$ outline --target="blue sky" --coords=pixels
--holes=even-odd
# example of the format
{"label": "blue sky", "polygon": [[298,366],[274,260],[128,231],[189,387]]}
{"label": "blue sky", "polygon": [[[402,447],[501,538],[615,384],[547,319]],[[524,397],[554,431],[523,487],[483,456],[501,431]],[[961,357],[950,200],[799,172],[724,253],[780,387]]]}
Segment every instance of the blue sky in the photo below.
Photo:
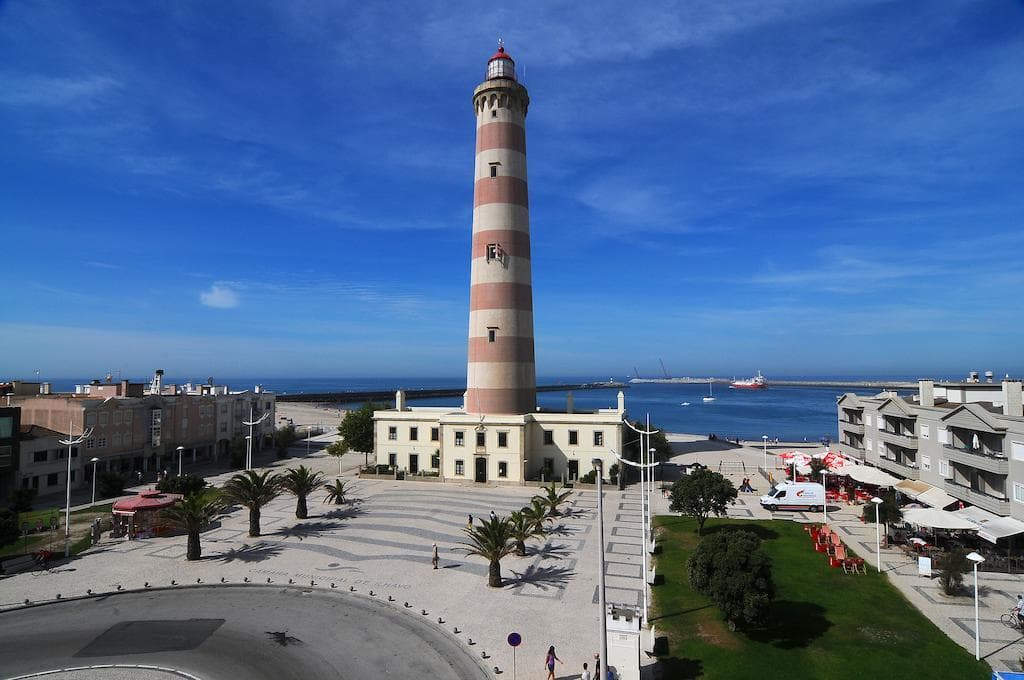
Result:
{"label": "blue sky", "polygon": [[98,376],[112,369],[141,378],[158,366],[177,376],[456,376],[465,372],[474,127],[470,98],[501,35],[533,97],[527,122],[538,371],[542,375],[658,374],[661,357],[673,374],[952,374],[974,369],[1020,374],[1024,275],[1024,2],[694,2],[657,4],[579,3],[352,3],[311,1],[158,3],[0,3],[0,229],[5,247],[0,279],[0,377]]}

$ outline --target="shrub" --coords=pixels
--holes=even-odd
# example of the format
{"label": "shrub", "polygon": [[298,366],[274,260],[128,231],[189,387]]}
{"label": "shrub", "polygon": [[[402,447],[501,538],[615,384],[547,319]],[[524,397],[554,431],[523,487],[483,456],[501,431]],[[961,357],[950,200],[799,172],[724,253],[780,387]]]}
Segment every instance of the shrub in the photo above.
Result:
{"label": "shrub", "polygon": [[962,548],[954,548],[945,555],[942,561],[942,570],[939,580],[944,593],[948,595],[956,595],[963,587],[964,574],[972,568],[971,564]]}
{"label": "shrub", "polygon": [[244,467],[246,452],[246,439],[241,436],[237,436],[230,441],[228,448],[229,464],[232,469],[239,469]]}
{"label": "shrub", "polygon": [[0,509],[0,546],[4,546],[16,542],[20,534],[18,523],[18,514],[12,510]]}
{"label": "shrub", "polygon": [[278,458],[286,457],[288,449],[297,439],[296,432],[294,426],[289,425],[275,431],[274,436],[274,444]]}
{"label": "shrub", "polygon": [[725,515],[728,505],[734,503],[737,496],[737,490],[729,480],[722,475],[704,468],[692,470],[689,475],[684,476],[672,484],[670,510],[696,518],[698,525],[698,533],[702,533],[703,527],[708,517],[712,514],[719,517]]}
{"label": "shrub", "polygon": [[697,591],[711,598],[716,604],[731,628],[764,625],[775,591],[771,568],[771,560],[761,548],[761,541],[754,533],[741,529],[727,528],[702,539],[696,550],[691,555],[687,565],[690,584]]}
{"label": "shrub", "polygon": [[11,491],[9,497],[10,509],[16,513],[23,512],[29,512],[32,508],[32,504],[37,494],[37,490],[32,488],[18,488]]}
{"label": "shrub", "polygon": [[609,479],[612,484],[618,483],[619,467],[619,463],[615,463],[610,466],[608,471],[609,475]]}
{"label": "shrub", "polygon": [[96,479],[97,483],[97,493],[99,497],[106,498],[116,496],[123,494],[126,482],[126,478],[120,474],[112,471],[99,472]]}
{"label": "shrub", "polygon": [[591,471],[579,477],[578,480],[579,483],[588,484],[592,484],[596,483],[596,470],[591,470]]}
{"label": "shrub", "polygon": [[173,476],[167,477],[158,482],[156,486],[157,490],[167,493],[172,493],[181,494],[187,497],[199,493],[207,486],[207,482],[201,477],[190,474],[186,474],[182,476]]}

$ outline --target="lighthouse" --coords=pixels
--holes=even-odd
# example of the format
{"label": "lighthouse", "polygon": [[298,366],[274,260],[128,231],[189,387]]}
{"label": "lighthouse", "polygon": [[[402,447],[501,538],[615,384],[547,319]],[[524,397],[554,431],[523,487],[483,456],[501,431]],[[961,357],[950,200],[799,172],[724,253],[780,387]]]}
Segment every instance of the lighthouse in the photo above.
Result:
{"label": "lighthouse", "polygon": [[467,382],[465,409],[467,413],[483,415],[509,415],[530,413],[536,410],[536,376],[534,346],[530,235],[525,134],[525,120],[529,103],[527,89],[517,81],[514,62],[499,42],[498,51],[488,60],[485,80],[474,89],[473,102],[476,119],[476,143]]}

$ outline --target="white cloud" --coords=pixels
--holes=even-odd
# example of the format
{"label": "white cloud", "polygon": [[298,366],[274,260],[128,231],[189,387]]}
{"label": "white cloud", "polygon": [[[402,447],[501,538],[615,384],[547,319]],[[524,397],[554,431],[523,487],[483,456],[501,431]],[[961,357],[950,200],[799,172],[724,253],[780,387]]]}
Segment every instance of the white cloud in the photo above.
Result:
{"label": "white cloud", "polygon": [[204,305],[212,308],[223,309],[230,309],[238,306],[240,302],[239,297],[236,291],[222,283],[214,283],[208,291],[205,291],[200,294],[200,302]]}

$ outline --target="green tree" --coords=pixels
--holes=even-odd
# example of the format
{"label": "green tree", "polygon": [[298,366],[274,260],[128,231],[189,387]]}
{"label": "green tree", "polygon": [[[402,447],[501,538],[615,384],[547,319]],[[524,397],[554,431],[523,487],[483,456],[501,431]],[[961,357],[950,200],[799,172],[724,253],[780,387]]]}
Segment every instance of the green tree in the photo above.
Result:
{"label": "green tree", "polygon": [[229,464],[232,469],[238,469],[244,467],[247,448],[246,440],[244,436],[235,436],[229,443],[228,448]]}
{"label": "green tree", "polygon": [[202,494],[193,494],[187,496],[180,502],[171,507],[161,511],[162,518],[173,526],[187,533],[187,545],[186,560],[191,561],[199,560],[201,556],[200,532],[224,511],[224,504],[220,499],[210,500]]}
{"label": "green tree", "polygon": [[323,486],[328,491],[323,503],[332,503],[338,505],[345,504],[347,491],[346,482],[337,478],[333,484],[328,483]]}
{"label": "green tree", "polygon": [[281,487],[297,497],[295,515],[299,520],[308,518],[307,496],[326,485],[326,481],[322,472],[314,472],[302,464],[297,468],[289,468],[281,477]]}
{"label": "green tree", "polygon": [[339,475],[343,474],[342,461],[342,457],[347,451],[342,439],[337,441],[333,442],[325,448],[326,453],[337,458],[339,463]]}
{"label": "green tree", "polygon": [[764,624],[775,592],[770,557],[762,550],[760,538],[750,531],[728,527],[724,530],[703,538],[695,551],[691,554],[687,565],[690,585],[694,590],[711,598],[715,603],[732,629],[738,626],[755,626]]}
{"label": "green tree", "polygon": [[[890,524],[902,521],[902,511],[897,503],[894,491],[885,491],[878,496],[882,499],[882,503],[878,505],[878,519],[881,524],[886,527]],[[865,523],[874,523],[876,518],[875,503],[869,502],[862,505],[862,517]]]}
{"label": "green tree", "polygon": [[19,487],[12,490],[9,495],[10,509],[16,513],[31,511],[33,502],[37,494],[37,490],[32,488],[23,488]]}
{"label": "green tree", "polygon": [[821,473],[828,470],[828,465],[820,458],[814,458],[812,457],[808,466],[810,470],[810,481],[817,481],[821,479]]}
{"label": "green tree", "polygon": [[942,571],[939,578],[940,585],[946,595],[953,595],[959,592],[963,586],[964,574],[972,569],[972,564],[961,547],[956,547],[947,552],[941,560]]}
{"label": "green tree", "polygon": [[0,546],[7,545],[16,542],[20,535],[18,513],[13,510],[5,509],[0,509]]}
{"label": "green tree", "polygon": [[698,524],[698,533],[702,534],[704,524],[711,513],[718,517],[725,516],[729,504],[734,503],[738,492],[729,479],[718,473],[705,469],[695,469],[672,484],[670,495],[670,511],[678,512],[696,519]]}
{"label": "green tree", "polygon": [[157,490],[166,493],[174,493],[181,494],[187,497],[200,493],[207,487],[207,483],[201,476],[190,474],[186,474],[181,476],[169,476],[159,481],[156,485]]}
{"label": "green tree", "polygon": [[545,505],[547,509],[547,513],[549,517],[554,517],[560,515],[559,508],[571,495],[572,491],[565,491],[565,487],[558,489],[553,481],[550,486],[542,487],[544,494],[535,496],[533,498],[539,498]]}
{"label": "green tree", "polygon": [[347,411],[338,428],[338,432],[341,437],[341,443],[343,447],[343,452],[353,451],[358,452],[363,452],[365,456],[374,451],[373,411],[387,409],[387,406],[382,404],[367,402],[358,409]]}
{"label": "green tree", "polygon": [[515,543],[515,553],[518,557],[527,555],[525,542],[533,537],[544,534],[542,522],[538,522],[530,507],[526,507],[518,511],[512,511],[508,520],[512,533],[512,537]]}
{"label": "green tree", "polygon": [[535,496],[530,499],[530,505],[524,507],[522,511],[536,527],[539,536],[547,532],[544,525],[546,521],[553,521],[549,518],[546,504],[541,497]]}
{"label": "green tree", "polygon": [[100,498],[107,498],[121,495],[123,494],[126,481],[125,477],[118,473],[111,471],[105,471],[99,473],[97,477],[97,493]]}
{"label": "green tree", "polygon": [[239,504],[249,509],[249,537],[260,537],[260,522],[261,508],[279,495],[283,489],[280,475],[273,474],[268,470],[259,473],[252,470],[236,474],[226,482],[222,490],[225,501]]}
{"label": "green tree", "polygon": [[494,517],[463,528],[463,532],[468,536],[468,542],[462,543],[463,547],[454,549],[483,558],[489,562],[488,579],[488,587],[501,587],[502,583],[500,567],[500,560],[515,551],[516,547],[512,532],[511,524],[507,518]]}
{"label": "green tree", "polygon": [[286,457],[288,449],[297,439],[297,435],[294,426],[288,425],[276,430],[273,437],[274,444],[278,457],[281,458]]}

